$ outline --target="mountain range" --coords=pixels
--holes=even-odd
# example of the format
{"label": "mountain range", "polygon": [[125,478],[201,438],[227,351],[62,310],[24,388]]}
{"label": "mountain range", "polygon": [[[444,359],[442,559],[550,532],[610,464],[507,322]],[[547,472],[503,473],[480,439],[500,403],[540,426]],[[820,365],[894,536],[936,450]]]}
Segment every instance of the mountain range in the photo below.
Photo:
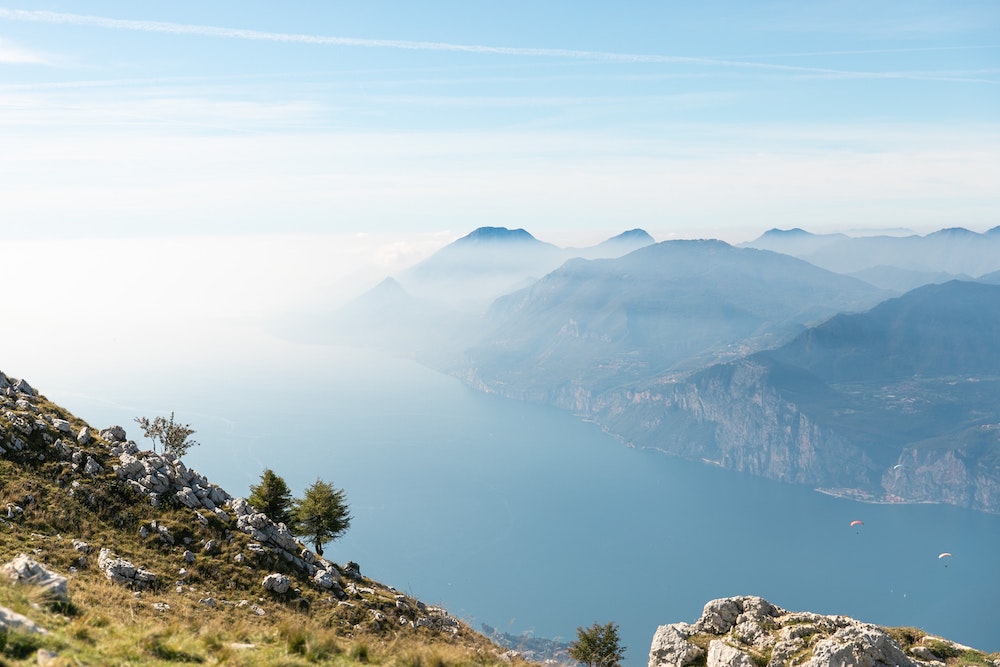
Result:
{"label": "mountain range", "polygon": [[338,332],[408,354],[483,391],[560,407],[591,420],[629,444],[876,502],[943,502],[993,512],[1000,511],[1000,411],[991,402],[999,375],[995,342],[998,337],[1000,227],[981,234],[953,228],[924,236],[849,237],[774,230],[741,247],[714,240],[654,241],[638,229],[587,251],[558,250],[521,230],[479,229],[340,310]]}
{"label": "mountain range", "polygon": [[851,237],[844,234],[812,234],[801,229],[783,230],[772,229],[742,246],[771,250],[798,257],[823,268],[861,278],[880,287],[904,291],[931,282],[945,282],[951,279],[971,279],[1000,269],[1000,225],[981,234],[962,228],[949,228],[925,235],[908,234]]}

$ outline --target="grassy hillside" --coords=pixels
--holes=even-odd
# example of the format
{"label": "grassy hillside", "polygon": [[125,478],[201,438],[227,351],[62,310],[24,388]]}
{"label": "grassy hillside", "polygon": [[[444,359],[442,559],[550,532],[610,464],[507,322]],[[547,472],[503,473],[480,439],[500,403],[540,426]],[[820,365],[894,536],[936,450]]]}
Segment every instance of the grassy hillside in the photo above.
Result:
{"label": "grassy hillside", "polygon": [[[50,600],[36,587],[12,583],[0,576],[0,606],[25,616],[45,630],[45,634],[0,627],[0,665],[144,665],[191,664],[263,666],[324,665],[376,665],[418,667],[508,664],[519,661],[461,622],[394,589],[337,566],[343,578],[341,591],[323,590],[276,552],[259,546],[233,522],[205,512],[198,513],[166,495],[158,508],[115,473],[107,441],[91,429],[92,441],[80,445],[75,436],[87,424],[40,396],[22,394],[10,387],[0,401],[0,565],[23,553],[68,579],[69,601]],[[97,563],[102,547],[157,576],[153,584],[142,591],[111,581]],[[282,595],[265,590],[260,583],[271,572],[291,577],[292,587]],[[103,470],[88,474],[79,462],[92,458]]]}

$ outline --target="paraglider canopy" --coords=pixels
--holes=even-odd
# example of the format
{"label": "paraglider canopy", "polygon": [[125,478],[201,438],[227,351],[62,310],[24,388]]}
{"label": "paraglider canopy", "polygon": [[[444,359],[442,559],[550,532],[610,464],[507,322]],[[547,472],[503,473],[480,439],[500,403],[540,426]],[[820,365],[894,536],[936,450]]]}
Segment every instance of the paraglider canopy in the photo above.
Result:
{"label": "paraglider canopy", "polygon": [[952,557],[952,554],[948,552],[944,552],[940,554],[939,554],[938,558],[941,559],[947,557]]}
{"label": "paraglider canopy", "polygon": [[852,520],[850,524],[851,527],[857,526],[864,525],[864,522],[860,520]]}

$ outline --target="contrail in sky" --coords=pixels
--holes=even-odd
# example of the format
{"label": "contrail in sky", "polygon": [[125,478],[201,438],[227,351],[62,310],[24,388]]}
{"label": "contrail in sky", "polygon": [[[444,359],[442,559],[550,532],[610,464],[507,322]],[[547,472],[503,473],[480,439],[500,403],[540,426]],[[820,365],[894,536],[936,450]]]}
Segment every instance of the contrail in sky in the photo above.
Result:
{"label": "contrail in sky", "polygon": [[789,73],[821,75],[832,77],[916,78],[960,81],[973,79],[906,73],[878,73],[789,65],[741,60],[649,54],[633,54],[597,51],[543,48],[509,47],[401,40],[370,39],[273,32],[144,20],[131,20],[39,10],[19,10],[0,8],[0,19],[97,27],[111,29],[249,40],[308,44],[413,50],[463,52],[470,53],[596,60],[627,63],[667,63],[785,71]]}

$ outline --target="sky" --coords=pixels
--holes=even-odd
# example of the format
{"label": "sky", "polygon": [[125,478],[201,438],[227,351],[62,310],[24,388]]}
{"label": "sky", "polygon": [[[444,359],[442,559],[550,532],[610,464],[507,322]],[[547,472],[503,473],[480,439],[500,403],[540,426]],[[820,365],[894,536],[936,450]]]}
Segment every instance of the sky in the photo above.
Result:
{"label": "sky", "polygon": [[957,225],[981,232],[1000,224],[1000,6],[995,0],[780,2],[435,1],[297,2],[0,2],[0,228],[10,271],[32,276],[60,296],[62,313],[112,312],[137,320],[150,296],[186,303],[189,316],[238,318],[331,294],[353,295],[482,225],[520,228],[557,245],[584,246],[639,226],[659,241],[680,238],[753,239],[769,228],[864,232],[905,229],[923,233]]}
{"label": "sky", "polygon": [[0,223],[9,238],[84,238],[256,234],[438,234],[451,240],[482,225],[521,227],[559,243],[596,240],[638,226],[660,239],[701,235],[745,241],[770,228],[932,230],[951,225],[984,231],[1000,221],[1000,4],[994,2],[634,2],[299,2],[37,2],[0,3]]}

